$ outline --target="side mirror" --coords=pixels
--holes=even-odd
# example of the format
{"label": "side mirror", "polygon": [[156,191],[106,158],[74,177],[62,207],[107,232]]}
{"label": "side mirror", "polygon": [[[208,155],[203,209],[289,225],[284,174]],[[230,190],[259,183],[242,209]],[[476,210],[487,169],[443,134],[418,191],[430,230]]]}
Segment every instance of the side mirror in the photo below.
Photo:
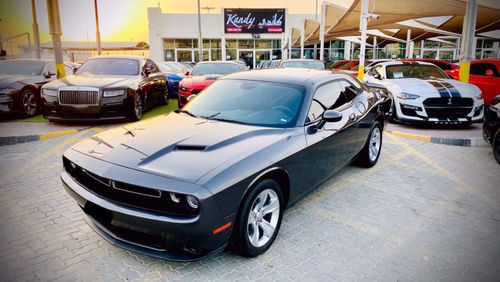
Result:
{"label": "side mirror", "polygon": [[489,69],[488,68],[485,72],[485,75],[489,77],[492,77],[494,74],[493,70]]}
{"label": "side mirror", "polygon": [[342,113],[339,112],[334,110],[327,110],[322,114],[322,119],[316,126],[312,126],[308,128],[308,134],[312,134],[316,133],[319,129],[323,128],[326,123],[329,122],[337,122],[341,120],[342,118]]}
{"label": "side mirror", "polygon": [[381,80],[381,77],[379,73],[378,72],[374,72],[372,76],[372,77],[376,79]]}
{"label": "side mirror", "polygon": [[189,70],[188,72],[187,70],[185,73],[185,76],[189,76],[190,74]]}
{"label": "side mirror", "polygon": [[187,102],[188,102],[194,99],[194,97],[195,99],[197,95],[195,94],[193,94],[187,97]]}
{"label": "side mirror", "polygon": [[75,74],[77,72],[78,68],[75,67],[75,69],[74,67],[72,73]]}
{"label": "side mirror", "polygon": [[48,78],[46,79],[50,78],[56,74],[49,71],[47,71],[44,76],[46,77],[44,78]]}
{"label": "side mirror", "polygon": [[151,73],[151,68],[147,67],[145,68],[144,68],[143,72],[145,77],[148,77]]}

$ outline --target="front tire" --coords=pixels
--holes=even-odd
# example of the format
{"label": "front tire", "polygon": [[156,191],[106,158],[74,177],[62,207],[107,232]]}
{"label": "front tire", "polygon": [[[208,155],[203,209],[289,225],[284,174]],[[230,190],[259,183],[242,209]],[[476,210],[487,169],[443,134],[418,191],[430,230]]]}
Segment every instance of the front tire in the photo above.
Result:
{"label": "front tire", "polygon": [[284,201],[280,185],[275,181],[271,179],[265,179],[254,186],[246,196],[242,202],[236,223],[232,239],[232,242],[237,252],[244,256],[251,257],[257,256],[265,252],[273,243],[279,231],[282,219],[284,208]]}
{"label": "front tire", "polygon": [[37,115],[38,113],[38,109],[37,96],[34,90],[32,89],[26,89],[22,91],[22,92],[19,99],[19,109],[23,117],[32,117]]}
{"label": "front tire", "polygon": [[165,88],[163,92],[163,95],[161,99],[161,104],[164,105],[168,105],[169,103],[169,95],[168,88]]}
{"label": "front tire", "polygon": [[355,160],[354,163],[359,166],[367,168],[372,167],[376,164],[379,158],[382,146],[382,128],[381,124],[377,121],[375,121],[369,133],[367,141],[365,145]]}
{"label": "front tire", "polygon": [[498,164],[500,164],[500,128],[496,133],[492,143],[493,151],[493,153],[494,157]]}
{"label": "front tire", "polygon": [[138,93],[136,93],[133,98],[132,104],[131,106],[129,119],[132,121],[138,121],[142,118],[143,110],[143,101],[141,95]]}

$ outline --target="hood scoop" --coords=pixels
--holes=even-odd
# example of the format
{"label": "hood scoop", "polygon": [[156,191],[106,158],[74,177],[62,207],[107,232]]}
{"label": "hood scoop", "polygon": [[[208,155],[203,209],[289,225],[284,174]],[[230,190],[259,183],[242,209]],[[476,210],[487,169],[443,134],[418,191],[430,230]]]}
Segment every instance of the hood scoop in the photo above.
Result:
{"label": "hood scoop", "polygon": [[207,147],[208,146],[198,145],[176,145],[175,150],[178,151],[204,151]]}

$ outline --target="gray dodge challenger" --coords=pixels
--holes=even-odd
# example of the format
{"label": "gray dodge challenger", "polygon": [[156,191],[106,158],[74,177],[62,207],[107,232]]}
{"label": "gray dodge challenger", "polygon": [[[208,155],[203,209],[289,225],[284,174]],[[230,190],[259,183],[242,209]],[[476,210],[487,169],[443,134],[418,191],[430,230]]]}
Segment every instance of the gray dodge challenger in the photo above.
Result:
{"label": "gray dodge challenger", "polygon": [[98,134],[73,146],[63,154],[64,170],[61,175],[65,189],[83,209],[88,224],[110,243],[136,252],[169,260],[186,261],[195,260],[212,255],[229,247],[244,256],[253,257],[263,253],[270,247],[278,234],[284,210],[319,186],[336,172],[353,162],[366,168],[375,165],[381,152],[383,127],[391,107],[391,100],[385,90],[369,89],[360,81],[348,75],[316,70],[292,69],[277,69],[235,73],[222,78],[191,99],[185,107],[170,114],[139,123],[133,123]]}

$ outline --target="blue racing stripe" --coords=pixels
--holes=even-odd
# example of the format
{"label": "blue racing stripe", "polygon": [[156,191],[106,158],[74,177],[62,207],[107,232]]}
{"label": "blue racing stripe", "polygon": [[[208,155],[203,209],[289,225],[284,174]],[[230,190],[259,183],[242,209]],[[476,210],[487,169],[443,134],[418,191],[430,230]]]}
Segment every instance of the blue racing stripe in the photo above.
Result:
{"label": "blue racing stripe", "polygon": [[432,80],[427,80],[427,82],[434,86],[440,95],[441,97],[446,98],[452,97],[451,93],[440,83],[438,81]]}

